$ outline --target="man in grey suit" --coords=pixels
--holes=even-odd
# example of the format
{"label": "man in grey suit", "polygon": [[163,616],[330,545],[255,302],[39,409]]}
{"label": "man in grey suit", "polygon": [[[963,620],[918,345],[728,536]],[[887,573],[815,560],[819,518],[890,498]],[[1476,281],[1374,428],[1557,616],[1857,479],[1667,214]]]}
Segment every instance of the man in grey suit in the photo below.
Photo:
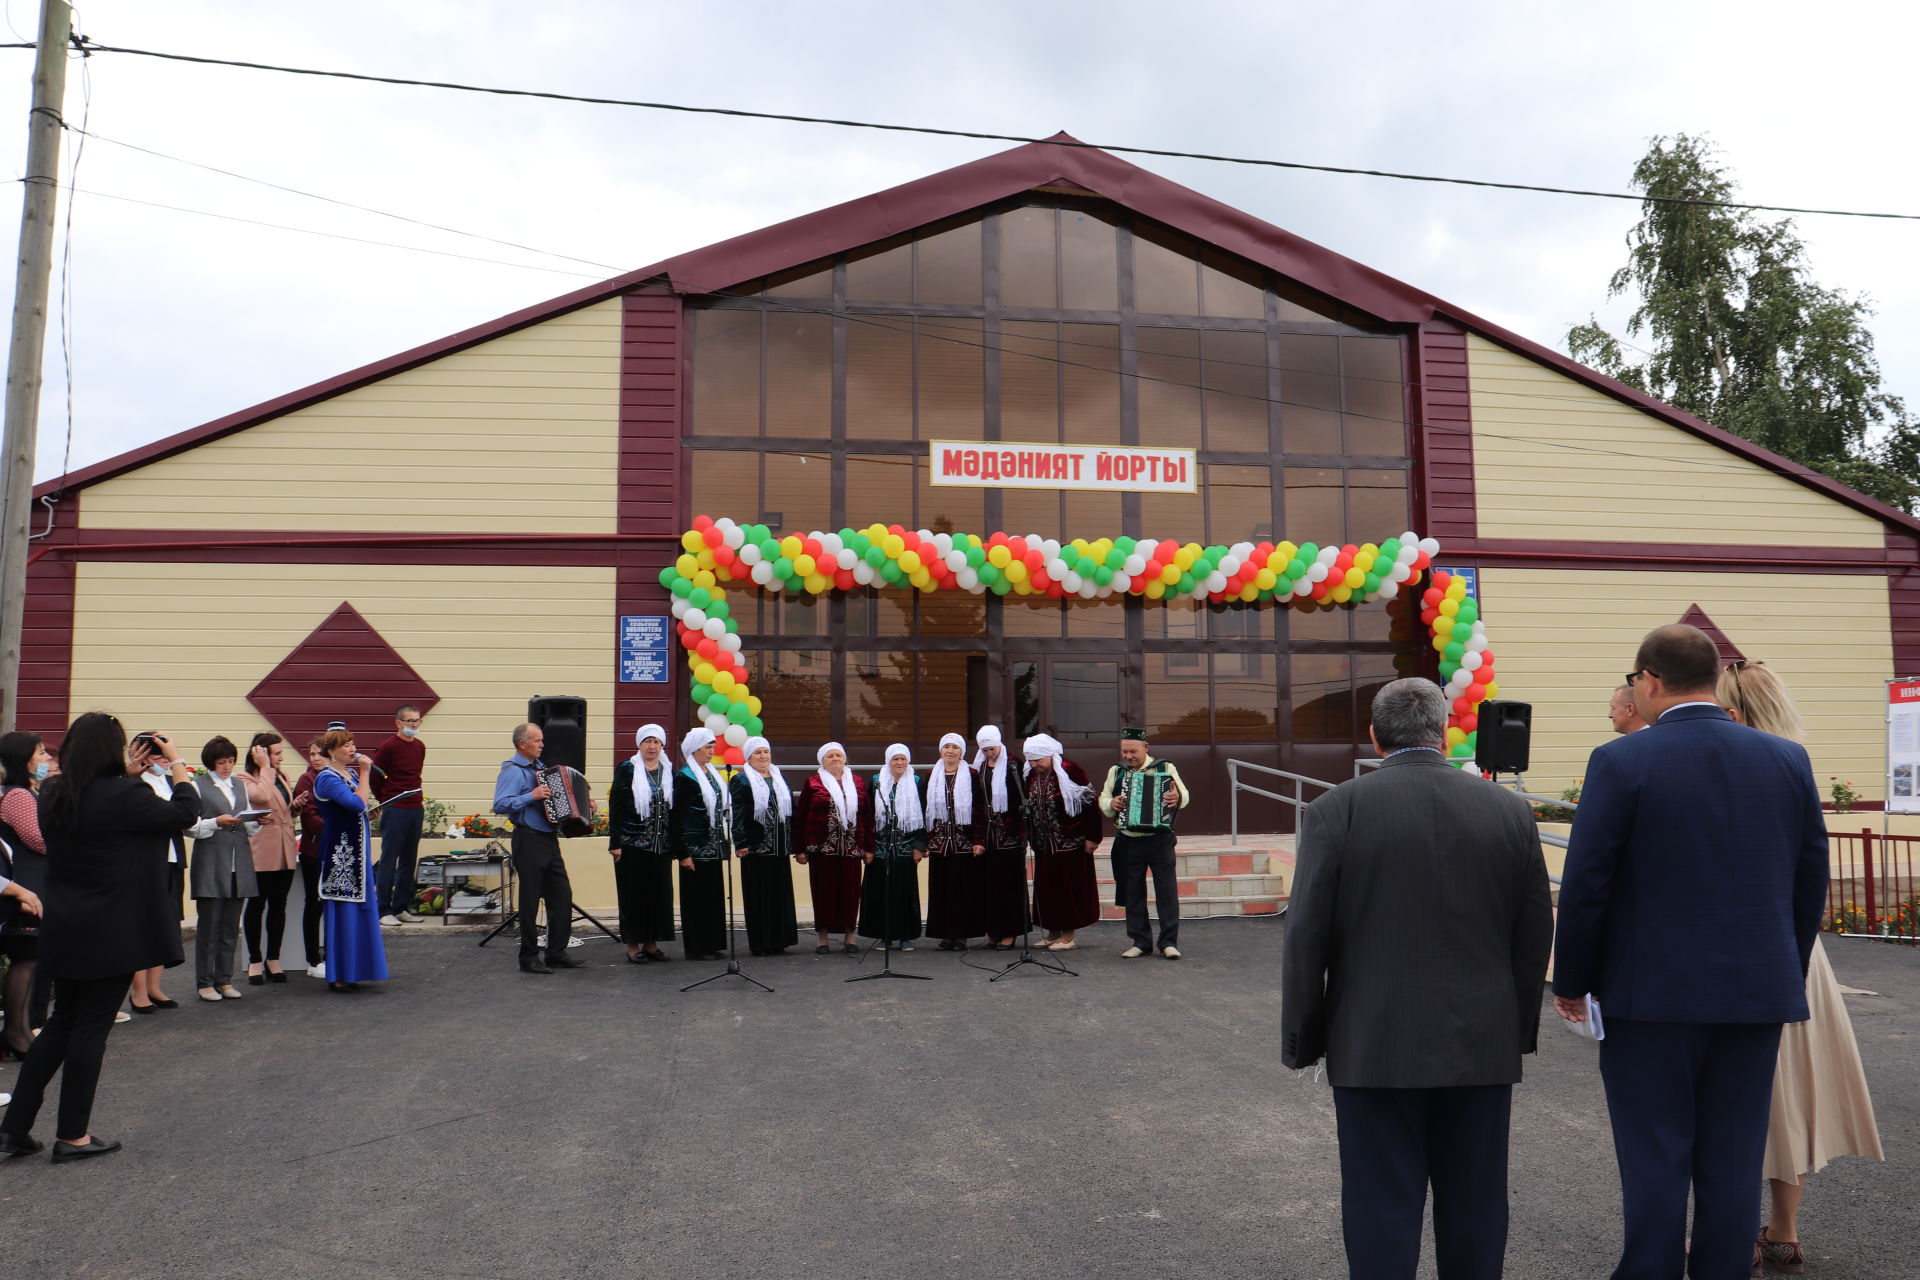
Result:
{"label": "man in grey suit", "polygon": [[1417,1269],[1426,1188],[1432,1186],[1437,1265],[1441,1280],[1474,1280],[1501,1275],[1507,1231],[1507,1150],[1512,1085],[1521,1078],[1521,1054],[1534,1052],[1553,927],[1547,875],[1532,811],[1517,795],[1447,764],[1442,753],[1447,705],[1440,687],[1425,679],[1401,679],[1383,687],[1373,702],[1371,736],[1385,764],[1321,797],[1304,812],[1284,941],[1282,1029],[1284,1065],[1304,1069],[1324,1057],[1334,1097],[1340,1150],[1343,1231],[1351,1276],[1364,1280],[1412,1279]]}

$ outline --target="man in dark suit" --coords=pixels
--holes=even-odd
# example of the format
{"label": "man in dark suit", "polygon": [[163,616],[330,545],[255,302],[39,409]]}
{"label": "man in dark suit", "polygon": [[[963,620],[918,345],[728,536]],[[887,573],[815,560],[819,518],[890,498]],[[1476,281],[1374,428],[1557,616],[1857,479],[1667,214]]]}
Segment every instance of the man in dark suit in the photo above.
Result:
{"label": "man in dark suit", "polygon": [[1325,1057],[1335,1102],[1341,1163],[1343,1229],[1351,1276],[1372,1280],[1415,1276],[1427,1187],[1432,1186],[1436,1256],[1441,1280],[1477,1280],[1501,1275],[1507,1231],[1507,1150],[1512,1085],[1521,1078],[1521,1056],[1535,1050],[1552,923],[1547,874],[1532,811],[1518,796],[1444,761],[1446,697],[1432,681],[1403,678],[1384,687],[1373,702],[1371,735],[1384,765],[1325,794],[1304,812],[1284,941],[1282,1029],[1284,1065],[1302,1069]]}
{"label": "man in dark suit", "polygon": [[[1737,724],[1713,699],[1720,662],[1713,640],[1694,627],[1657,628],[1642,641],[1629,679],[1648,731],[1625,735],[1596,749],[1589,760],[1564,872],[1553,988],[1561,1017],[1580,1022],[1590,993],[1601,1007],[1604,1036],[1599,1055],[1622,1181],[1625,1242],[1614,1280],[1669,1280],[1685,1272],[1696,1280],[1734,1280],[1749,1274],[1780,1024],[1806,1019],[1805,974],[1826,892],[1829,844],[1809,759],[1802,746]],[[1695,1205],[1688,1257],[1686,1213],[1690,1187]]]}

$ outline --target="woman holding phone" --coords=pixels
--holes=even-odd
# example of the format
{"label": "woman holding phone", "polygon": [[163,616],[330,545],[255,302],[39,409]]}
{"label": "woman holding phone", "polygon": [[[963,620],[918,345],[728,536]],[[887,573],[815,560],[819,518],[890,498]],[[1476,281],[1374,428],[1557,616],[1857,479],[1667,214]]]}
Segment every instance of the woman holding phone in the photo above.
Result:
{"label": "woman holding phone", "polygon": [[[287,979],[279,958],[287,920],[287,898],[298,863],[299,845],[292,818],[292,792],[282,769],[283,741],[279,734],[264,732],[253,735],[243,773],[249,808],[265,812],[250,842],[259,895],[248,901],[243,916],[243,930],[249,957],[248,984],[258,986],[267,982],[284,983]],[[266,932],[264,956],[262,948],[262,925]]]}
{"label": "woman holding phone", "polygon": [[325,964],[329,990],[344,992],[356,990],[359,982],[386,980],[388,973],[372,880],[367,815],[373,804],[368,781],[371,759],[357,752],[352,734],[344,729],[329,731],[321,740],[321,750],[329,765],[316,776],[312,791],[323,823],[320,856],[320,895],[324,903]]}

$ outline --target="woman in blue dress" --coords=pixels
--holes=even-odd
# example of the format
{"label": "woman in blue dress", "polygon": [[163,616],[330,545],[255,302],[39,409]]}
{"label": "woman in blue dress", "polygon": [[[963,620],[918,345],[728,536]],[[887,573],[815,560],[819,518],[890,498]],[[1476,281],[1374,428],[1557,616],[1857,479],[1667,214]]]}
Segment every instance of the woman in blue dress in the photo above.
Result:
{"label": "woman in blue dress", "polygon": [[366,815],[373,804],[368,788],[369,758],[357,753],[351,733],[333,729],[321,741],[321,750],[330,764],[315,777],[313,792],[323,824],[319,859],[327,977],[330,991],[352,991],[360,981],[380,981],[388,978],[377,907],[370,893],[370,842]]}

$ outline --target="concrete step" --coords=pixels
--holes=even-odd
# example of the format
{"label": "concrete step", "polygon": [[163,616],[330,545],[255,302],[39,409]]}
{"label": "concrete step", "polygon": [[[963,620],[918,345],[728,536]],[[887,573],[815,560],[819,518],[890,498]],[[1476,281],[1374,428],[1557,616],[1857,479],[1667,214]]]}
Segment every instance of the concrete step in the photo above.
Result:
{"label": "concrete step", "polygon": [[[1276,866],[1290,865],[1269,851],[1212,851],[1176,852],[1175,867],[1176,875],[1182,878],[1221,875],[1274,873]],[[1096,874],[1103,877],[1112,877],[1110,840],[1095,854]]]}
{"label": "concrete step", "polygon": [[[1285,896],[1261,895],[1245,895],[1226,897],[1183,897],[1180,904],[1181,919],[1199,919],[1215,917],[1277,915],[1285,905]],[[1106,899],[1102,904],[1101,917],[1102,921],[1119,921],[1124,919],[1124,911]],[[1154,915],[1154,907],[1149,901],[1149,915]]]}
{"label": "concrete step", "polygon": [[[1251,897],[1286,897],[1290,889],[1290,876],[1280,875],[1251,874],[1186,877],[1176,878],[1177,893],[1182,900]],[[1115,882],[1111,877],[1096,877],[1102,896],[1111,898]]]}

